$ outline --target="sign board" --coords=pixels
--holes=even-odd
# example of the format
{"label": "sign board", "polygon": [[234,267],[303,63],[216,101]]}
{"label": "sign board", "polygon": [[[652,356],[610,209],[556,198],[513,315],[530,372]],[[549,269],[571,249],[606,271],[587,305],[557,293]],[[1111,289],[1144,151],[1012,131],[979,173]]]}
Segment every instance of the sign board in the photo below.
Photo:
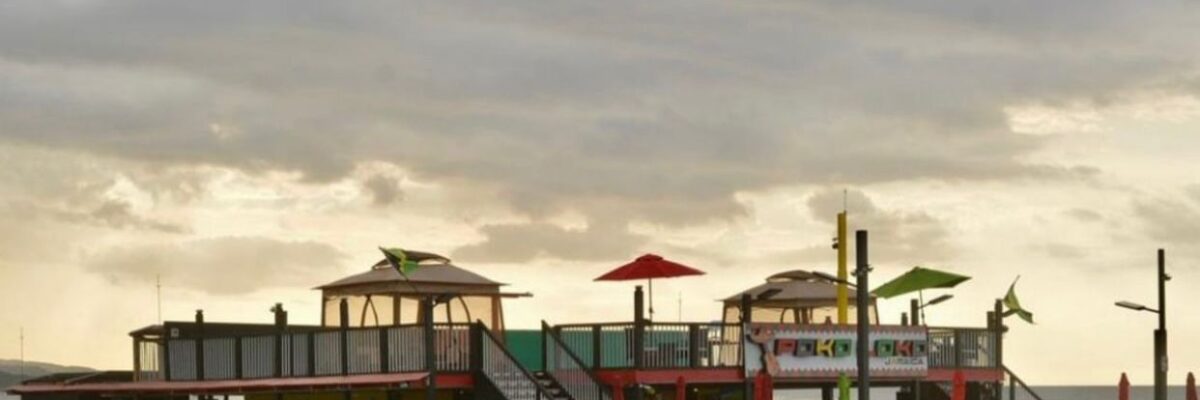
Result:
{"label": "sign board", "polygon": [[[765,368],[770,375],[775,377],[814,378],[832,378],[844,373],[852,377],[857,374],[856,325],[811,325],[754,323],[747,325],[743,331],[744,364],[748,377]],[[928,368],[928,342],[926,329],[922,327],[900,326],[872,326],[869,335],[870,360],[871,376],[890,378],[921,378],[926,376]]]}

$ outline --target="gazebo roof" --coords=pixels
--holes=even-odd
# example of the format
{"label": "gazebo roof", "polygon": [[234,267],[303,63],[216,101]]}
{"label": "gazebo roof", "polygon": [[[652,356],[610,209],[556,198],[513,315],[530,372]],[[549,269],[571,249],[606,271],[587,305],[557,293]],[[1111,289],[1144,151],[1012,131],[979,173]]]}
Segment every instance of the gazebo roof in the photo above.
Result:
{"label": "gazebo roof", "polygon": [[[837,296],[837,284],[808,271],[794,270],[773,275],[767,278],[767,282],[748,289],[724,299],[725,304],[737,303],[744,294],[749,294],[754,300],[755,305],[774,307],[784,306],[791,307],[819,307],[835,305]],[[769,291],[778,291],[767,299],[758,299],[758,296]],[[851,300],[857,296],[857,291],[852,287],[848,289]],[[872,300],[876,296],[871,295]]]}
{"label": "gazebo roof", "polygon": [[[494,281],[475,273],[448,263],[437,263],[433,264],[422,264],[420,268],[408,274],[408,281],[414,283],[428,283],[458,285],[494,286],[498,287],[505,284]],[[381,260],[368,271],[346,277],[318,287],[317,289],[327,289],[375,283],[404,282],[404,277],[400,273],[390,266],[386,260]]]}
{"label": "gazebo roof", "polygon": [[428,253],[410,252],[421,255],[419,259],[420,267],[408,274],[407,279],[392,267],[386,259],[377,262],[367,271],[349,276],[315,288],[331,294],[361,294],[384,293],[398,294],[471,293],[507,296],[517,296],[525,294],[500,294],[499,287],[507,285],[451,264],[447,258]]}

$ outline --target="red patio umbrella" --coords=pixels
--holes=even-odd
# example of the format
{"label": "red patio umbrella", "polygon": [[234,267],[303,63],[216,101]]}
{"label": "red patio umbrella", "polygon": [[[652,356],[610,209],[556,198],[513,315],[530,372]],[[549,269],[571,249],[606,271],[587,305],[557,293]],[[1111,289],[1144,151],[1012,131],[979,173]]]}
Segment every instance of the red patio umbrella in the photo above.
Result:
{"label": "red patio umbrella", "polygon": [[646,279],[648,281],[650,302],[649,311],[652,320],[653,318],[653,293],[652,278],[668,278],[695,275],[703,275],[704,272],[684,265],[667,260],[658,255],[646,254],[631,262],[615,269],[595,279],[595,281],[618,281]]}

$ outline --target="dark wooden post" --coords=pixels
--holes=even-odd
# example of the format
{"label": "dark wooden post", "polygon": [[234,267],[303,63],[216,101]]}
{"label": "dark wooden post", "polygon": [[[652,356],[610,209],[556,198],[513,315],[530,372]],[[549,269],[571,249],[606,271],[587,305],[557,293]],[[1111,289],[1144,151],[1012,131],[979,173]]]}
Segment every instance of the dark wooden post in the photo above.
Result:
{"label": "dark wooden post", "polygon": [[204,380],[204,356],[203,352],[204,346],[204,316],[202,310],[196,310],[195,318],[196,330],[196,334],[195,343],[196,347],[195,351],[196,373],[196,379],[201,381]]}
{"label": "dark wooden post", "polygon": [[[1003,301],[997,298],[994,303],[993,311],[989,313],[991,316],[991,326],[993,335],[994,367],[1002,371],[1004,367],[1003,360],[1003,335],[1005,330],[1003,320]],[[997,399],[1002,398],[1003,392],[1003,378],[996,386],[994,394]]]}
{"label": "dark wooden post", "polygon": [[688,324],[688,352],[689,356],[688,365],[691,368],[700,368],[700,343],[701,339],[700,328],[699,324]]}
{"label": "dark wooden post", "polygon": [[390,358],[389,360],[390,346],[388,332],[388,328],[383,326],[378,327],[379,339],[380,372],[385,373],[390,372]]}
{"label": "dark wooden post", "polygon": [[340,348],[340,357],[341,375],[349,375],[348,337],[349,321],[349,314],[348,301],[346,298],[342,298],[339,304]]}
{"label": "dark wooden post", "polygon": [[133,339],[133,354],[134,368],[133,381],[140,381],[141,371],[142,373],[141,356],[141,340],[139,336],[135,336]]}
{"label": "dark wooden post", "polygon": [[549,327],[545,320],[542,320],[541,325],[541,340],[542,344],[541,347],[541,355],[542,371],[551,372],[548,361],[550,357],[548,353]]}
{"label": "dark wooden post", "polygon": [[274,317],[276,330],[275,345],[274,370],[274,377],[283,377],[283,370],[284,348],[283,343],[287,325],[287,313],[283,308],[282,303],[276,303],[272,310]]}
{"label": "dark wooden post", "polygon": [[634,300],[635,316],[634,320],[633,345],[632,353],[634,368],[639,369],[643,368],[644,364],[644,335],[646,326],[646,322],[644,314],[644,300],[642,286],[639,285],[635,287]]}
{"label": "dark wooden post", "polygon": [[165,322],[162,326],[163,330],[160,338],[161,342],[161,346],[160,351],[162,352],[160,361],[162,364],[160,367],[163,374],[163,378],[166,382],[171,380],[171,363],[170,350],[171,330]]}
{"label": "dark wooden post", "polygon": [[[425,366],[428,373],[426,389],[426,400],[436,400],[437,395],[436,380],[437,371],[436,364],[436,348],[434,322],[433,316],[434,312],[434,304],[435,300],[433,296],[428,296],[421,300],[421,309],[420,316],[422,319],[424,335],[424,346]],[[481,352],[482,348],[474,348],[470,351],[477,352]]]}
{"label": "dark wooden post", "polygon": [[603,347],[601,335],[602,335],[602,330],[600,325],[593,325],[591,330],[593,340],[592,347],[593,354],[592,361],[592,369],[598,369],[602,367],[602,357]]}
{"label": "dark wooden post", "polygon": [[994,304],[993,317],[994,322],[995,358],[996,368],[1003,368],[1003,335],[1006,331],[1003,321],[1003,303],[1000,299],[996,299]]}
{"label": "dark wooden post", "polygon": [[954,366],[956,370],[962,367],[964,359],[964,331],[957,329],[953,329],[954,345]]}
{"label": "dark wooden post", "polygon": [[315,337],[316,339],[315,331],[309,331],[306,336],[307,358],[306,356],[307,370],[307,376],[316,376],[317,374],[315,370],[316,366],[316,352]]}
{"label": "dark wooden post", "polygon": [[868,230],[857,230],[855,239],[856,259],[856,298],[856,309],[857,313],[856,324],[857,330],[856,345],[858,377],[857,383],[859,400],[870,400],[870,373],[869,354],[870,348],[869,337],[870,319],[869,310],[870,306],[869,281],[870,265],[868,257]]}
{"label": "dark wooden post", "polygon": [[910,319],[912,323],[911,326],[917,326],[921,325],[921,320],[919,316],[920,308],[919,301],[916,299],[910,299]]}
{"label": "dark wooden post", "polygon": [[235,336],[233,345],[234,355],[234,377],[238,379],[243,379],[243,340],[242,336]]}
{"label": "dark wooden post", "polygon": [[[482,334],[483,325],[477,322],[471,324],[469,333],[470,349],[482,349],[483,343]],[[470,368],[473,374],[482,374],[483,362],[482,351],[470,351]],[[543,323],[543,340],[545,340],[546,330],[544,320]],[[546,356],[543,350],[543,369],[545,369],[545,365]]]}
{"label": "dark wooden post", "polygon": [[[749,325],[752,321],[752,299],[749,293],[744,293],[740,299],[740,321],[743,327],[742,334],[747,335],[752,333],[748,331]],[[743,384],[743,398],[748,400],[753,398],[754,389],[753,384],[753,377],[746,373]],[[744,343],[744,338],[738,337],[739,343]]]}
{"label": "dark wooden post", "polygon": [[900,325],[905,326],[909,325],[908,313],[902,313],[901,316],[901,321]]}

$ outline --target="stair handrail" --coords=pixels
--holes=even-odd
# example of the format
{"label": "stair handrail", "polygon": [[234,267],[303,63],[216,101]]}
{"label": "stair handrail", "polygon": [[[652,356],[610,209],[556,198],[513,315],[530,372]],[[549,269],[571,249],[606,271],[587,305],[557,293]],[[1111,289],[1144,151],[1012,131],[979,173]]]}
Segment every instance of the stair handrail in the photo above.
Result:
{"label": "stair handrail", "polygon": [[[601,400],[607,400],[612,398],[611,391],[607,385],[604,385],[595,372],[595,368],[599,368],[598,364],[592,368],[587,368],[587,364],[582,361],[565,343],[544,319],[542,323],[543,336],[552,341],[575,363],[579,365],[582,370],[593,384],[598,388]],[[575,394],[568,391],[573,400],[585,400],[578,398]],[[545,353],[543,347],[543,357],[548,357],[551,355]],[[544,361],[543,369],[548,367]],[[600,340],[599,336],[592,339],[595,340]],[[547,369],[547,373],[550,373],[553,377],[553,373]]]}
{"label": "stair handrail", "polygon": [[1037,400],[1044,400],[1034,391],[1018,376],[1010,369],[1006,365],[1002,365],[1003,370],[1009,375],[1009,400],[1015,400],[1016,384],[1019,384],[1026,392]]}
{"label": "stair handrail", "polygon": [[549,395],[549,390],[524,367],[517,360],[502,343],[482,321],[478,321],[473,324],[475,329],[478,333],[478,342],[479,346],[472,346],[477,349],[478,355],[478,359],[474,361],[476,371],[490,382],[509,400],[517,400],[508,397],[499,386],[483,369],[482,362],[484,348],[482,344],[483,340],[488,340],[499,349],[508,361],[520,371],[522,376],[536,387],[536,396],[539,400]]}

